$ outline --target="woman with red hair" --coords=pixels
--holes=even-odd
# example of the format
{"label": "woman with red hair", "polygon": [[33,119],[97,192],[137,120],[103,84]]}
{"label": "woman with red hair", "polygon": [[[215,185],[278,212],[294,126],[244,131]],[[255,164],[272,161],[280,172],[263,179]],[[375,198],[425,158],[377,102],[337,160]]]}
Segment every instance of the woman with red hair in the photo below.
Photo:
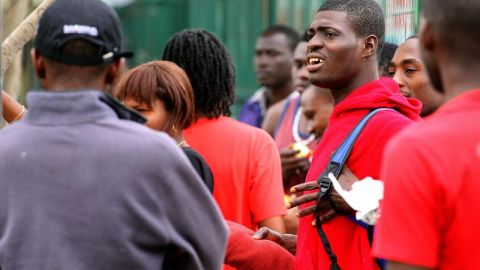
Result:
{"label": "woman with red hair", "polygon": [[211,192],[213,189],[213,176],[209,167],[202,157],[186,143],[181,132],[190,126],[195,120],[195,106],[193,90],[189,79],[184,71],[173,62],[165,61],[155,61],[143,64],[129,71],[120,78],[114,89],[115,96],[127,106],[141,113],[147,120],[147,126],[158,131],[164,131],[172,137],[182,149],[189,159],[193,166],[207,185]]}

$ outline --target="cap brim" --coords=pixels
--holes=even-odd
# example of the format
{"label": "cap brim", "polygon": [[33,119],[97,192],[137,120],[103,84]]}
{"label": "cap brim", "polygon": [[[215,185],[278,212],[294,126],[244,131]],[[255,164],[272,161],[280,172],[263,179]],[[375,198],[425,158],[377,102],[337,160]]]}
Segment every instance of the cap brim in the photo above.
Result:
{"label": "cap brim", "polygon": [[116,53],[114,54],[114,58],[123,58],[121,57],[126,58],[131,58],[135,55],[134,54],[133,52],[119,52],[121,53]]}

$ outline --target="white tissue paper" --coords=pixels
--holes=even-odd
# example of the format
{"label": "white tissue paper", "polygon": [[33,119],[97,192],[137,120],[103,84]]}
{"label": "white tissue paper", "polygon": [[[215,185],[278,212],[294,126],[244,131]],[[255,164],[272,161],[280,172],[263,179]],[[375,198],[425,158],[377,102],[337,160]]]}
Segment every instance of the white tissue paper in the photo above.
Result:
{"label": "white tissue paper", "polygon": [[364,180],[354,182],[350,191],[348,191],[343,189],[335,176],[331,172],[327,175],[332,182],[335,189],[353,209],[357,211],[356,215],[356,219],[365,222],[370,225],[374,225],[379,216],[378,209],[380,200],[383,199],[383,182],[367,176]]}

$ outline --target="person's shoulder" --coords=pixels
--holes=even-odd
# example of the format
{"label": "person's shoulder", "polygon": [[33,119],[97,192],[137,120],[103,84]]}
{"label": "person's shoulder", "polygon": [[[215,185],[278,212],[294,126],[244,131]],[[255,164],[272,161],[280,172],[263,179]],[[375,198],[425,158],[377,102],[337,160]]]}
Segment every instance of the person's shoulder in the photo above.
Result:
{"label": "person's shoulder", "polygon": [[416,119],[412,119],[401,113],[392,109],[383,110],[378,112],[370,119],[365,128],[366,132],[372,132],[380,135],[386,133],[395,133],[406,128],[411,125],[422,121],[420,118]]}
{"label": "person's shoulder", "polygon": [[230,118],[232,127],[236,128],[235,132],[238,132],[240,136],[241,135],[248,135],[260,138],[261,139],[264,137],[273,140],[269,134],[264,130],[241,122]]}
{"label": "person's shoulder", "polygon": [[417,122],[419,118],[417,119],[412,119],[407,116],[404,114],[396,110],[392,109],[386,109],[378,112],[374,115],[370,121],[373,122],[383,123],[387,122],[398,121],[401,123],[410,123]]}
{"label": "person's shoulder", "polygon": [[153,130],[150,128],[142,124],[134,122],[130,120],[114,119],[116,128],[111,128],[110,131],[113,132],[119,132],[120,135],[131,136],[136,136],[140,140],[165,141],[166,138],[170,139],[166,133]]}
{"label": "person's shoulder", "polygon": [[190,128],[189,127],[188,134],[194,136],[196,134],[203,133],[203,134],[216,132],[215,133],[214,137],[228,137],[237,143],[251,141],[260,140],[262,141],[267,140],[271,140],[273,143],[273,140],[269,134],[265,131],[261,129],[242,122],[230,117],[223,116],[213,119],[201,119]]}
{"label": "person's shoulder", "polygon": [[400,153],[404,153],[409,152],[411,156],[416,156],[423,152],[426,156],[433,155],[438,149],[436,141],[445,139],[445,135],[449,132],[441,132],[435,124],[433,125],[430,123],[424,121],[411,124],[400,131],[387,143],[385,153],[388,153],[396,155]]}
{"label": "person's shoulder", "polygon": [[[23,134],[27,133],[23,131],[24,125],[23,120],[20,120],[20,121],[4,127],[0,130],[0,139],[1,143],[0,144],[1,148],[4,148],[9,146],[12,147],[17,147],[14,145],[21,144],[22,142],[22,134]],[[29,136],[35,136],[34,134],[30,134]]]}
{"label": "person's shoulder", "polygon": [[476,119],[472,115],[469,117],[462,117],[461,115],[447,114],[443,114],[437,115],[434,113],[420,122],[411,125],[398,135],[399,139],[411,141],[413,143],[418,143],[424,145],[434,145],[437,147],[451,143],[450,145],[461,142],[460,138],[468,139],[469,135],[477,134],[480,130],[479,126],[471,123],[472,119]]}
{"label": "person's shoulder", "polygon": [[[112,121],[109,124],[105,123],[104,127],[100,133],[106,142],[103,143],[108,144],[112,143],[117,145],[116,149],[127,151],[130,149],[134,149],[134,151],[142,151],[148,156],[167,156],[173,152],[175,152],[176,144],[172,138],[165,133],[153,130],[141,124],[128,120],[113,119],[108,121]],[[152,151],[152,149],[162,149],[162,151]],[[165,152],[162,154],[158,152]]]}
{"label": "person's shoulder", "polygon": [[232,133],[237,133],[239,132],[243,134],[243,133],[247,133],[257,129],[259,128],[257,128],[248,124],[238,120],[231,117],[222,116],[218,118],[213,120],[210,120],[211,124],[220,127],[226,131],[228,131]]}
{"label": "person's shoulder", "polygon": [[243,107],[247,107],[251,106],[260,102],[264,99],[264,94],[266,90],[264,87],[257,89],[245,102],[243,106]]}
{"label": "person's shoulder", "polygon": [[271,145],[276,145],[273,139],[266,131],[261,129],[244,123],[229,117],[224,117],[223,122],[224,126],[221,128],[226,128],[225,132],[231,135],[230,136],[234,137],[236,142],[239,143],[243,142],[253,146],[254,147],[261,146],[266,144]]}
{"label": "person's shoulder", "polygon": [[273,116],[275,116],[279,117],[284,110],[285,108],[285,106],[288,100],[287,98],[286,98],[272,105],[267,111],[267,115],[270,114]]}
{"label": "person's shoulder", "polygon": [[285,106],[288,100],[284,99],[276,103],[269,108],[267,110],[261,128],[271,135],[273,138],[276,129],[278,128],[279,122],[280,121],[285,110]]}
{"label": "person's shoulder", "polygon": [[196,151],[193,148],[189,147],[183,147],[181,148],[185,154],[190,160],[194,159],[200,162],[204,161],[203,157]]}
{"label": "person's shoulder", "polygon": [[368,121],[358,138],[357,146],[361,145],[364,153],[376,153],[380,156],[386,146],[392,139],[405,131],[409,127],[412,125],[416,125],[415,121],[405,116],[398,112],[391,110],[385,110],[377,113]]}

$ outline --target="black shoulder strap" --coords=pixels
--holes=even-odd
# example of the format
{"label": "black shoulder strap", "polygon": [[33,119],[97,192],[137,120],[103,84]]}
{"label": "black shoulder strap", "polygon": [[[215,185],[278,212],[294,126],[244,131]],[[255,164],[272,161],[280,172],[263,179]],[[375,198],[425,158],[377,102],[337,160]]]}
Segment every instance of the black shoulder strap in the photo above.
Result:
{"label": "black shoulder strap", "polygon": [[145,117],[144,117],[136,111],[129,108],[125,106],[119,101],[107,92],[102,92],[102,95],[99,96],[100,101],[101,101],[107,104],[117,115],[119,119],[128,120],[130,120],[141,124],[145,124],[147,121]]}
{"label": "black shoulder strap", "polygon": [[[327,175],[330,173],[334,174],[338,178],[345,164],[356,141],[370,119],[378,112],[386,110],[394,110],[387,108],[380,108],[372,111],[363,118],[355,127],[348,136],[333,154],[326,169],[317,180],[320,190],[317,196],[316,203],[318,206],[322,199],[330,190],[331,182]],[[318,214],[315,214],[316,227],[324,248],[330,259],[331,263],[330,270],[340,270],[336,256],[333,252],[327,237],[322,227]]]}

